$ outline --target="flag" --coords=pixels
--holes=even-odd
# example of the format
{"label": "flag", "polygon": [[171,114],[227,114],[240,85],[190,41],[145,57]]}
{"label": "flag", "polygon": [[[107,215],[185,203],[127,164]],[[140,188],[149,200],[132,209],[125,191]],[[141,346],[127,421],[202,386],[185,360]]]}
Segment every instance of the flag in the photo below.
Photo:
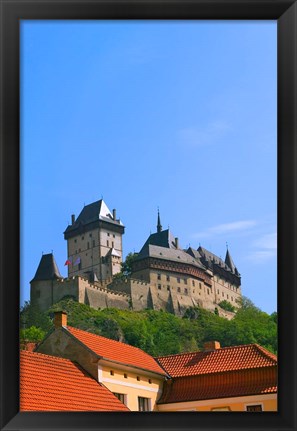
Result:
{"label": "flag", "polygon": [[70,259],[67,259],[64,265],[65,266],[67,266],[71,264],[72,263]]}
{"label": "flag", "polygon": [[81,261],[80,257],[79,257],[75,260],[74,265],[78,265]]}

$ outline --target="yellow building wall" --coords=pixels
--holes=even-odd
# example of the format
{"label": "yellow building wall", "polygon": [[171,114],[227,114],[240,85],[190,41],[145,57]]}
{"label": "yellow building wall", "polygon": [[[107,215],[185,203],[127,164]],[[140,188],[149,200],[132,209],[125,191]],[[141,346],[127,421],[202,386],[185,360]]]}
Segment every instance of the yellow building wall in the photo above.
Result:
{"label": "yellow building wall", "polygon": [[164,404],[157,405],[158,411],[162,412],[183,411],[216,411],[212,409],[218,409],[217,411],[247,411],[246,407],[249,405],[262,405],[262,411],[277,411],[277,394],[269,394],[265,395],[256,395],[243,397],[239,397],[219,399],[187,402]]}
{"label": "yellow building wall", "polygon": [[152,373],[142,373],[140,369],[139,373],[132,371],[123,369],[115,368],[112,366],[99,366],[98,373],[98,380],[106,386],[111,392],[123,394],[125,395],[125,403],[131,411],[139,411],[138,397],[141,397],[149,399],[150,411],[157,411],[156,402],[161,395],[161,392],[164,378],[160,377]]}

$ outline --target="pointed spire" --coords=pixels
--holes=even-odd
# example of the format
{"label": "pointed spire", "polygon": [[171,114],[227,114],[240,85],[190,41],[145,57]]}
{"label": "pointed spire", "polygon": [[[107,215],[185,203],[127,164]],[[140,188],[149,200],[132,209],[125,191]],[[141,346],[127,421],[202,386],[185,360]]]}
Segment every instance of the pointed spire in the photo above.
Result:
{"label": "pointed spire", "polygon": [[162,230],[162,226],[160,220],[160,216],[159,209],[158,207],[158,212],[157,227],[157,233],[160,233]]}
{"label": "pointed spire", "polygon": [[228,249],[227,250],[225,260],[225,264],[230,268],[233,273],[235,272],[235,266],[231,256]]}

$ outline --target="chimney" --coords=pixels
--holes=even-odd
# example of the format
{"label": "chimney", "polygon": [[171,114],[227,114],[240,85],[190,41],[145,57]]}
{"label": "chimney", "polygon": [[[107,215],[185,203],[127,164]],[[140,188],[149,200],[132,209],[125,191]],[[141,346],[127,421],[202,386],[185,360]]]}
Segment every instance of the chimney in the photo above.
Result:
{"label": "chimney", "polygon": [[75,222],[75,216],[73,213],[71,216],[71,220],[72,226]]}
{"label": "chimney", "polygon": [[175,243],[177,250],[179,247],[179,240],[177,236],[175,239]]}
{"label": "chimney", "polygon": [[64,327],[62,326],[66,327],[67,325],[67,313],[63,311],[58,311],[54,313],[54,324],[55,328]]}
{"label": "chimney", "polygon": [[206,352],[216,350],[221,348],[220,343],[221,342],[215,341],[208,341],[210,342],[205,342],[204,345],[204,351]]}
{"label": "chimney", "polygon": [[116,209],[113,209],[113,220],[116,221]]}

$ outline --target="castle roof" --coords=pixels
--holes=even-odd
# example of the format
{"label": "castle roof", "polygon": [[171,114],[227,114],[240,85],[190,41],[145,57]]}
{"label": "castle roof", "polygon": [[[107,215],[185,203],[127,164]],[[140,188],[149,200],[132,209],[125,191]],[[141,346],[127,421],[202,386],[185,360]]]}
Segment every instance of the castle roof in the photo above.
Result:
{"label": "castle roof", "polygon": [[62,279],[63,278],[60,273],[57,265],[53,255],[51,252],[50,254],[46,254],[42,255],[40,262],[34,277],[31,281],[44,280]]}
{"label": "castle roof", "polygon": [[56,357],[34,352],[22,351],[20,353],[20,411],[129,411],[129,409],[122,403],[105,387],[99,383],[77,364],[67,359]]}
{"label": "castle roof", "polygon": [[169,229],[161,231],[159,231],[150,235],[141,249],[139,255],[147,246],[148,245],[153,245],[161,247],[173,249],[177,249],[175,237],[173,236]]}
{"label": "castle roof", "polygon": [[67,330],[78,340],[86,346],[102,359],[108,360],[119,363],[123,365],[135,367],[143,370],[152,372],[163,376],[167,376],[165,372],[155,360],[154,358],[140,349],[121,342],[110,339],[94,334],[69,326],[67,326]]}
{"label": "castle roof", "polygon": [[185,251],[181,249],[168,248],[150,244],[146,244],[141,250],[135,260],[139,260],[143,259],[147,257],[152,257],[160,259],[173,261],[176,262],[188,264],[198,267],[201,269],[205,270],[205,268],[200,261],[196,259]]}
{"label": "castle roof", "polygon": [[212,263],[220,267],[225,270],[230,272],[236,275],[236,276],[240,276],[235,266],[228,249],[227,252],[225,261],[211,252],[204,248],[200,246],[198,249],[199,254],[200,253],[201,257],[205,259],[207,262]]}
{"label": "castle roof", "polygon": [[94,222],[101,220],[111,224],[124,226],[120,220],[115,220],[111,212],[103,200],[102,199],[85,206],[84,207],[75,221],[72,225],[68,225],[64,233],[68,233],[77,229],[82,226],[85,226]]}

